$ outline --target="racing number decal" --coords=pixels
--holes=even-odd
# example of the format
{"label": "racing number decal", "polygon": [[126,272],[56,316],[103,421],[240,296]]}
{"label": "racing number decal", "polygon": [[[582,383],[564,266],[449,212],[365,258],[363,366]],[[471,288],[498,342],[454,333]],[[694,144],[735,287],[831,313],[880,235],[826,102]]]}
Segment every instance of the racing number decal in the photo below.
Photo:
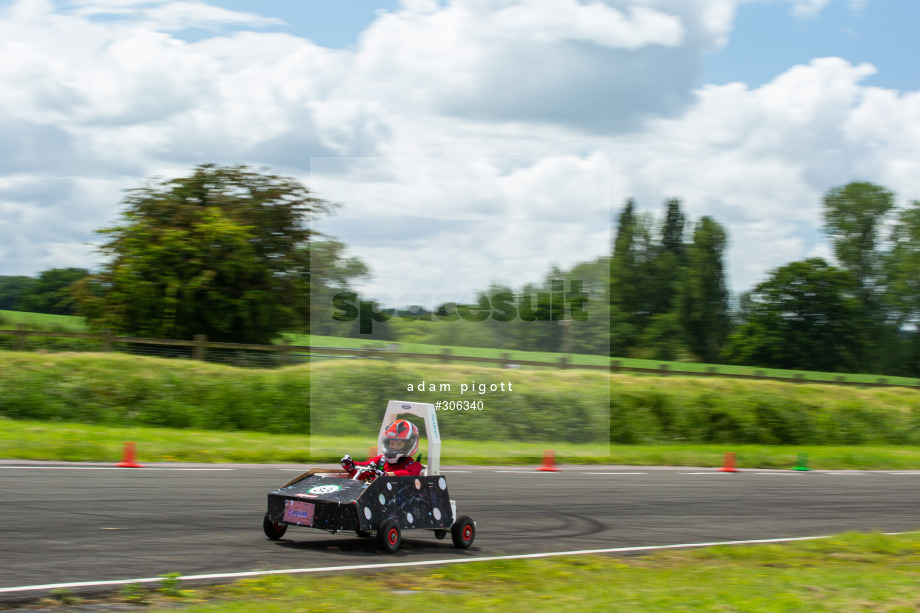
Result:
{"label": "racing number decal", "polygon": [[335,484],[329,484],[327,485],[322,485],[311,488],[307,491],[311,494],[329,494],[338,491],[341,487]]}

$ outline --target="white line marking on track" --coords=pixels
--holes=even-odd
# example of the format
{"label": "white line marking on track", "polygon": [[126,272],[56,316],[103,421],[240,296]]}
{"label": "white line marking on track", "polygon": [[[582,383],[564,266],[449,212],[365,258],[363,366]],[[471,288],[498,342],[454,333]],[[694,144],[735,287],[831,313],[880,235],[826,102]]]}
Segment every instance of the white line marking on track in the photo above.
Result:
{"label": "white line marking on track", "polygon": [[[544,558],[560,556],[576,556],[598,554],[611,554],[717,546],[748,545],[795,542],[831,538],[830,534],[814,536],[690,543],[568,551],[454,559],[447,559],[393,563],[379,563],[322,567],[268,570],[228,573],[188,575],[179,577],[178,580],[192,581],[201,580],[222,580],[281,574],[324,573],[369,570],[378,570],[388,568],[413,567],[507,560]],[[61,583],[8,587],[0,587],[0,593],[9,593],[61,589],[87,588],[142,583],[162,583],[163,577]],[[905,532],[892,532],[885,535],[901,535]]]}

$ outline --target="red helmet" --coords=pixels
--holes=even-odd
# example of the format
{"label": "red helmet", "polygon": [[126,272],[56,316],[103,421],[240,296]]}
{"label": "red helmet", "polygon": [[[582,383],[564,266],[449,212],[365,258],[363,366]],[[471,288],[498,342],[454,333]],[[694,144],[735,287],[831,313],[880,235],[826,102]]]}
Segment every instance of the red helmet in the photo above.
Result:
{"label": "red helmet", "polygon": [[388,426],[381,437],[380,443],[388,463],[396,463],[406,458],[412,457],[419,449],[419,433],[417,427],[408,421],[401,419],[395,421]]}

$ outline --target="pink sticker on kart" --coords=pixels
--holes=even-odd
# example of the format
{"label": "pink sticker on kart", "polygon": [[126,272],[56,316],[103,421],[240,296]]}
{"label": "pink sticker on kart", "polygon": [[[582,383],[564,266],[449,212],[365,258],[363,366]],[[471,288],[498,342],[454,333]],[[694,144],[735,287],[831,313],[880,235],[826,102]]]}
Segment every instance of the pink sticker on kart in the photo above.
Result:
{"label": "pink sticker on kart", "polygon": [[314,517],[315,504],[310,502],[291,500],[285,500],[285,506],[283,518],[283,522],[304,526],[312,526]]}

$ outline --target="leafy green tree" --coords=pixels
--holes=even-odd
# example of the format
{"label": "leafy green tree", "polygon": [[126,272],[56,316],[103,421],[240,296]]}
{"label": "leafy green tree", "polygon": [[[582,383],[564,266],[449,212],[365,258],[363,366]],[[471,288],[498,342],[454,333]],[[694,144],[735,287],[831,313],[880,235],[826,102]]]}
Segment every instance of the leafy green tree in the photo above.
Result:
{"label": "leafy green tree", "polygon": [[167,180],[157,179],[140,188],[127,191],[120,224],[98,231],[109,239],[99,250],[108,258],[101,272],[87,279],[78,292],[81,310],[96,328],[145,337],[189,339],[196,334],[206,334],[211,340],[268,344],[279,331],[305,325],[309,308],[309,221],[332,207],[328,202],[317,198],[297,180],[258,172],[245,166],[221,167],[208,164],[196,167],[189,176]]}
{"label": "leafy green tree", "polygon": [[665,202],[666,212],[662,232],[661,245],[664,252],[671,253],[681,257],[685,251],[684,235],[685,231],[686,219],[680,208],[681,203],[680,199],[672,198]]}
{"label": "leafy green tree", "polygon": [[27,276],[0,276],[0,310],[20,310],[20,304],[21,298],[38,280]]}
{"label": "leafy green tree", "polygon": [[308,332],[319,335],[342,336],[349,336],[354,327],[349,323],[337,321],[333,317],[336,310],[332,301],[337,293],[352,291],[352,283],[371,277],[367,265],[356,257],[345,256],[346,246],[339,241],[328,239],[326,240],[314,240],[309,243],[310,281],[310,315]]}
{"label": "leafy green tree", "polygon": [[898,218],[891,234],[892,246],[885,263],[888,282],[888,303],[892,305],[896,315],[896,321],[899,327],[907,325],[917,327],[920,323],[920,202],[914,200],[909,207],[899,212]]}
{"label": "leafy green tree", "polygon": [[[609,281],[610,261],[609,257],[601,257],[594,260],[577,264],[563,276],[569,292],[573,292],[577,284],[585,299],[584,303],[579,307],[583,313],[579,316],[570,314],[569,323],[565,332],[571,341],[571,348],[563,345],[563,349],[577,353],[600,355],[609,355],[610,323],[610,306]],[[571,302],[568,309],[571,313]]]}
{"label": "leafy green tree", "polygon": [[56,268],[41,272],[35,282],[21,293],[18,309],[22,311],[63,315],[75,315],[75,307],[71,287],[89,275],[89,271],[82,268]]}
{"label": "leafy green tree", "polygon": [[866,341],[861,328],[861,308],[855,293],[858,287],[854,277],[846,271],[829,265],[823,259],[814,258],[782,266],[771,273],[770,277],[751,292],[746,322],[733,332],[722,354],[731,362],[779,368],[831,371],[854,371]]}
{"label": "leafy green tree", "polygon": [[881,230],[886,217],[894,206],[894,196],[889,190],[877,185],[862,181],[831,189],[823,198],[825,230],[831,240],[835,255],[841,266],[855,275],[859,284],[860,292],[864,297],[872,292],[881,275],[882,259],[880,252]]}
{"label": "leafy green tree", "polygon": [[649,281],[652,276],[652,219],[636,212],[634,201],[629,199],[619,217],[610,267],[610,352],[616,355],[624,355],[634,346],[652,314],[651,285]]}
{"label": "leafy green tree", "polygon": [[634,271],[637,263],[635,252],[636,215],[634,201],[629,199],[619,216],[616,234],[611,255],[609,291],[610,297],[610,351],[612,355],[623,355],[633,344],[637,335],[636,327],[632,321],[633,306],[638,291],[637,284],[638,280]]}
{"label": "leafy green tree", "polygon": [[686,263],[686,246],[684,242],[686,219],[680,208],[680,199],[669,199],[665,204],[666,210],[659,241],[652,247],[650,257],[651,273],[644,282],[649,286],[650,298],[650,312],[654,315],[671,313],[674,309],[678,283],[682,276],[682,270]]}
{"label": "leafy green tree", "polygon": [[717,360],[731,327],[728,300],[729,296],[725,281],[723,255],[727,245],[726,231],[712,217],[704,216],[696,226],[692,242],[689,247],[677,300],[677,311],[681,329],[692,353],[708,363]]}
{"label": "leafy green tree", "polygon": [[895,332],[893,343],[897,345],[898,351],[889,351],[889,367],[886,372],[899,375],[912,376],[920,376],[920,202],[914,200],[909,206],[899,212],[891,233],[891,248],[886,257],[885,268],[887,284],[885,302],[891,310],[892,327]]}
{"label": "leafy green tree", "polygon": [[[888,190],[872,183],[855,182],[832,189],[824,196],[825,231],[831,239],[835,255],[842,268],[855,277],[857,285],[855,292],[861,311],[861,329],[872,342],[867,344],[861,357],[861,370],[873,372],[900,372],[904,365],[903,351],[904,333],[898,320],[897,308],[890,299],[894,295],[887,284],[892,283],[890,263],[893,256],[890,243],[885,240],[884,231],[894,223],[896,233],[899,220],[890,218],[895,211],[894,194]],[[905,254],[902,240],[898,257]]]}
{"label": "leafy green tree", "polygon": [[637,357],[668,361],[685,360],[689,358],[690,350],[685,341],[686,334],[675,312],[657,314],[651,318],[648,325],[642,332],[638,347],[634,353]]}

